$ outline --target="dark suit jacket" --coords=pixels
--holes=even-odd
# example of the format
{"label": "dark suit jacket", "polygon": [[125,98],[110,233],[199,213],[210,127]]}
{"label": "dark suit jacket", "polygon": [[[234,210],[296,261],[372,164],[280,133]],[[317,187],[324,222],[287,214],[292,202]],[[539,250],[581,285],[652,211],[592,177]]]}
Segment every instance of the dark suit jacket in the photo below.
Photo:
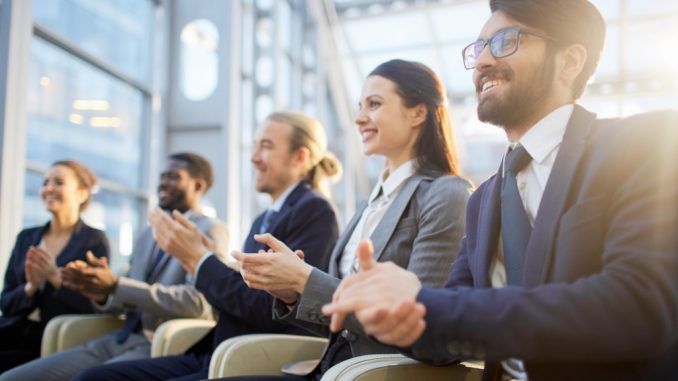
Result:
{"label": "dark suit jacket", "polygon": [[[302,329],[272,320],[271,314],[273,297],[265,291],[250,289],[243,280],[239,272],[234,271],[213,255],[202,264],[196,276],[196,287],[219,312],[219,318],[215,329],[193,348],[193,351],[203,354],[209,353],[222,341],[234,336],[253,333],[304,333]],[[300,249],[305,253],[305,261],[314,266],[326,270],[328,266],[329,254],[338,236],[338,224],[335,210],[328,200],[303,182],[290,193],[281,209],[269,224],[269,232],[295,250]],[[263,219],[263,214],[255,219],[244,245],[244,252],[252,253],[268,247],[253,240],[253,235],[258,233]]]}
{"label": "dark suit jacket", "polygon": [[[86,313],[93,312],[93,308],[89,300],[80,294],[64,288],[56,289],[48,282],[31,298],[27,298],[24,289],[26,284],[25,263],[27,253],[30,246],[38,246],[43,235],[49,227],[48,223],[44,226],[25,229],[19,233],[6,271],[3,290],[0,303],[3,315],[0,319],[0,328],[6,329],[13,326],[26,317],[36,308],[40,308],[41,322],[44,326],[52,318],[59,315],[70,313]],[[56,259],[57,266],[61,267],[74,260],[86,260],[86,254],[90,249],[96,257],[109,256],[109,244],[104,232],[93,228],[78,220],[70,240]]]}
{"label": "dark suit jacket", "polygon": [[526,255],[523,287],[510,286],[498,289],[490,288],[489,267],[496,253],[499,228],[499,173],[482,184],[471,198],[467,211],[466,237],[445,289],[422,289],[417,298],[427,307],[425,334],[410,350],[412,356],[438,365],[468,357],[486,360],[486,379],[496,379],[500,360],[508,358],[524,359],[529,380],[678,380],[678,204],[678,112],[656,112],[620,119],[601,120],[577,105],[569,122],[535,220]]}

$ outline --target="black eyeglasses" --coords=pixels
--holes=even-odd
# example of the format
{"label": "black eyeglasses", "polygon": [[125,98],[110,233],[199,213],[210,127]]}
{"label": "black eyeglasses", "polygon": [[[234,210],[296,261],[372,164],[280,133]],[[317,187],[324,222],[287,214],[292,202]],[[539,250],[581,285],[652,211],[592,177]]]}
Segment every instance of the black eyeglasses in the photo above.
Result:
{"label": "black eyeglasses", "polygon": [[482,53],[486,46],[489,45],[490,51],[493,57],[497,58],[501,58],[509,56],[513,54],[517,51],[520,44],[520,38],[521,34],[527,34],[553,41],[553,38],[541,33],[536,32],[523,29],[519,27],[511,27],[500,30],[487,40],[479,39],[465,47],[462,51],[464,65],[467,70],[474,69],[476,65],[477,59]]}

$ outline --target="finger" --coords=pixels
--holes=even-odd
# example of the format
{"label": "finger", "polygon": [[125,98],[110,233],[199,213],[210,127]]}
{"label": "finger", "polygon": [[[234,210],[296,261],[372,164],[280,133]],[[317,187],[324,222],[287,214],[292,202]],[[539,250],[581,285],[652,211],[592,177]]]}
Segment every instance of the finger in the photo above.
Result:
{"label": "finger", "polygon": [[255,234],[254,239],[259,242],[265,244],[275,251],[278,252],[285,252],[289,253],[293,252],[282,242],[269,233],[265,234]]}
{"label": "finger", "polygon": [[363,316],[357,316],[359,321],[366,327],[366,332],[371,335],[379,335],[390,334],[399,337],[404,335],[408,330],[412,329],[423,316],[416,308],[417,304],[411,300],[406,300],[391,309],[383,308],[377,313],[367,314],[360,314]]}
{"label": "finger", "polygon": [[231,252],[231,256],[236,260],[239,262],[241,262],[244,260],[245,254],[241,252],[235,250]]}
{"label": "finger", "polygon": [[180,212],[176,210],[173,210],[172,215],[173,219],[179,223],[179,224],[185,228],[190,230],[191,231],[196,231],[198,230],[195,224],[187,218]]}
{"label": "finger", "polygon": [[90,251],[89,250],[86,254],[86,258],[89,265],[97,267],[99,267],[102,265],[101,264],[98,258]]}
{"label": "finger", "polygon": [[361,271],[369,270],[373,268],[376,263],[373,256],[374,251],[372,241],[368,239],[359,241],[356,255],[357,255]]}
{"label": "finger", "polygon": [[295,253],[300,260],[301,258],[302,262],[305,258],[304,252],[301,250],[296,250]]}
{"label": "finger", "polygon": [[415,341],[419,339],[425,330],[426,324],[423,318],[425,314],[425,308],[422,304],[413,302],[412,308],[407,307],[406,309],[410,311],[407,319],[388,332],[372,334],[381,341],[403,347],[411,346]]}

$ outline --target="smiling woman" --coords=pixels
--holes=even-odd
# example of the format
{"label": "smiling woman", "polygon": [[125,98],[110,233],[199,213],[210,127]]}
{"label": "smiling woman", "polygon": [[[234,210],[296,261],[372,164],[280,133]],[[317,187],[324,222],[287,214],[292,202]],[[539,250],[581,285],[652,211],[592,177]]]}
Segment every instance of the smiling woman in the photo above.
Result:
{"label": "smiling woman", "polygon": [[93,188],[96,184],[96,177],[90,169],[75,161],[63,160],[53,163],[45,175],[40,195],[46,210],[53,216],[46,225],[23,230],[18,236],[7,270],[0,302],[3,315],[0,319],[0,336],[4,337],[0,344],[0,372],[38,357],[42,333],[46,324],[51,318],[62,314],[93,312],[90,301],[75,292],[61,288],[61,277],[58,269],[73,260],[84,260],[88,251],[99,257],[109,257],[109,245],[104,233],[88,226],[80,220],[80,214],[89,204]]}

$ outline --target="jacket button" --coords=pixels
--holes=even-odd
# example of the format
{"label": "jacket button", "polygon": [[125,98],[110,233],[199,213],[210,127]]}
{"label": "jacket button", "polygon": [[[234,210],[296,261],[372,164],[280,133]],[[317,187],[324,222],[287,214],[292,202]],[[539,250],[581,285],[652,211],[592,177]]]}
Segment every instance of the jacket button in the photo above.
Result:
{"label": "jacket button", "polygon": [[355,333],[351,332],[346,329],[344,329],[343,331],[342,329],[341,335],[343,338],[350,342],[355,342],[358,338],[358,337]]}
{"label": "jacket button", "polygon": [[309,320],[313,321],[317,321],[318,319],[318,313],[316,311],[312,311],[308,313],[308,316]]}
{"label": "jacket button", "polygon": [[451,341],[447,346],[447,350],[450,355],[454,356],[458,356],[460,353],[460,342],[455,340],[456,341]]}

